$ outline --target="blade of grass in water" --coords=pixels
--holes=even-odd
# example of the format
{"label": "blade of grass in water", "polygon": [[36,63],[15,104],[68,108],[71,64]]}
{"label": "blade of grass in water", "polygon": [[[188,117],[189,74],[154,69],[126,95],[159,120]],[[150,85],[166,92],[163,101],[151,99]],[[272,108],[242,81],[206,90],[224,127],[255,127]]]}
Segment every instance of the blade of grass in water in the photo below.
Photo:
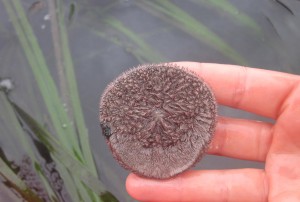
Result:
{"label": "blade of grass in water", "polygon": [[56,163],[56,167],[59,172],[59,173],[62,177],[64,182],[64,186],[66,189],[71,199],[71,201],[81,201],[80,198],[81,198],[78,189],[82,189],[78,187],[77,188],[74,182],[74,180],[71,172],[61,163],[59,162],[61,161],[54,156],[53,155],[53,159]]}
{"label": "blade of grass in water", "polygon": [[148,44],[144,42],[144,40],[139,37],[139,36],[129,29],[122,24],[122,22],[112,17],[107,17],[100,20],[102,21],[110,26],[119,32],[123,34],[128,38],[136,45],[138,46],[138,50],[137,48],[136,52],[140,57],[149,61],[150,62],[162,62],[164,59],[160,56],[162,55],[157,54],[157,51],[153,50]]}
{"label": "blade of grass in water", "polygon": [[[73,152],[76,157],[81,160],[83,159],[80,153],[80,148],[76,140],[76,134],[73,127],[70,126],[70,122],[58,95],[55,84],[51,76],[46,64],[45,59],[40,48],[36,38],[28,21],[19,0],[13,0],[12,2],[16,10],[15,13],[10,4],[12,4],[7,0],[2,0],[4,4],[6,10],[11,20],[20,41],[25,54],[34,74],[36,80],[41,93],[47,108],[53,125],[60,140],[63,144],[68,150]],[[16,17],[19,15],[19,18]]]}
{"label": "blade of grass in water", "polygon": [[2,177],[2,181],[9,187],[17,192],[21,195],[21,197],[27,201],[42,202],[42,199],[40,198],[29,189],[25,184],[10,168],[0,157],[0,176]]}
{"label": "blade of grass in water", "polygon": [[78,179],[79,179],[90,189],[96,193],[100,196],[102,194],[106,192],[104,184],[99,181],[96,176],[92,173],[81,163],[77,160],[66,150],[65,150],[63,146],[44,129],[43,129],[39,123],[35,121],[32,117],[17,105],[15,103],[11,102],[12,107],[14,108],[16,112],[22,119],[26,124],[35,136],[46,146],[53,156],[53,158],[58,160],[60,164],[64,165],[70,173]]}
{"label": "blade of grass in water", "polygon": [[[33,149],[34,145],[29,143],[29,141],[31,141],[30,137],[26,134],[25,133],[23,128],[22,128],[13,108],[12,107],[11,103],[3,92],[0,92],[0,99],[2,106],[5,110],[6,120],[10,121],[10,128],[13,130],[11,134],[15,134],[10,138],[15,141],[13,146],[12,149],[16,147],[18,152],[26,152],[26,156],[27,156],[31,159],[34,164],[38,164],[40,168],[41,167]],[[50,198],[55,199],[55,195],[54,191],[49,183],[48,179],[45,177],[43,171],[36,169],[35,169],[42,182],[44,186],[43,186],[47,191],[47,193]],[[68,188],[70,187],[69,185]]]}
{"label": "blade of grass in water", "polygon": [[[12,147],[12,149],[11,153],[15,155],[16,155],[22,150],[26,151],[28,156],[32,159],[36,158],[32,149],[31,150],[32,146],[33,145],[29,144],[28,140],[24,135],[22,128],[21,128],[17,119],[15,116],[14,112],[10,106],[9,102],[7,100],[6,96],[4,92],[0,91],[0,98],[1,108],[3,111],[1,110],[1,114],[5,114],[5,120],[3,120],[2,124],[9,124],[8,129],[11,131],[7,131],[8,133],[13,134],[15,135],[7,141],[14,141],[5,143]],[[7,135],[5,133],[1,135],[3,136]]]}
{"label": "blade of grass in water", "polygon": [[246,65],[245,59],[241,56],[240,56],[238,52],[233,49],[224,41],[207,27],[203,24],[195,19],[184,11],[169,1],[167,0],[162,1],[158,0],[152,1],[145,0],[141,0],[137,2],[137,4],[149,11],[161,17],[161,13],[168,17],[168,20],[172,22],[176,26],[192,36],[196,39],[207,44],[209,46],[213,47],[232,60],[241,65]]}
{"label": "blade of grass in water", "polygon": [[[55,0],[47,0],[49,9],[48,8],[49,12],[51,27],[51,32],[52,38],[53,50],[55,58],[55,64],[57,72],[58,78],[58,88],[62,102],[64,103],[66,109],[70,106],[69,95],[67,88],[67,85],[65,80],[64,61],[62,53],[61,43],[61,39],[59,35],[58,16],[59,10],[57,10],[57,1]],[[72,114],[72,110],[68,110],[68,112],[69,118],[73,116]]]}
{"label": "blade of grass in water", "polygon": [[62,51],[62,55],[64,59],[64,67],[66,74],[66,78],[68,90],[70,96],[69,101],[70,99],[71,106],[74,117],[73,116],[75,127],[77,128],[79,140],[82,150],[82,154],[84,157],[86,164],[90,169],[93,174],[97,176],[96,166],[95,166],[89,142],[89,138],[87,129],[85,123],[81,106],[80,97],[79,97],[77,85],[73,62],[71,54],[69,47],[69,42],[67,33],[66,28],[64,22],[63,8],[59,7],[59,12],[57,12],[58,18],[58,22],[60,30],[60,38]]}
{"label": "blade of grass in water", "polygon": [[10,168],[2,159],[1,157],[0,160],[0,166],[1,170],[0,168],[1,173],[0,171],[1,176],[7,179],[9,179],[9,181],[10,181],[22,190],[26,190],[27,188],[24,182],[13,172]]}
{"label": "blade of grass in water", "polygon": [[[91,29],[92,33],[111,42],[112,43],[123,48],[128,52],[134,56],[140,63],[145,63],[154,62],[152,63],[167,61],[167,59],[164,59],[163,56],[159,56],[158,54],[155,54],[153,49],[149,47],[149,49],[144,49],[144,47],[140,47],[136,44],[132,45],[121,40],[115,37],[111,36],[104,32],[95,28]],[[137,47],[133,47],[133,46],[137,46]],[[155,55],[152,54],[154,53]],[[149,53],[150,51],[150,55]]]}
{"label": "blade of grass in water", "polygon": [[212,6],[226,13],[230,16],[236,21],[240,24],[244,26],[248,27],[253,30],[258,35],[262,36],[264,35],[262,30],[261,28],[252,18],[245,14],[239,11],[238,8],[237,8],[227,0],[199,0],[190,0],[193,2],[200,5],[200,6],[204,4],[201,3],[204,3],[210,6]]}
{"label": "blade of grass in water", "polygon": [[[74,126],[77,128],[78,136],[85,162],[93,174],[97,177],[97,173],[90,147],[89,141],[88,132],[86,128],[81,107],[80,100],[77,87],[76,78],[74,71],[74,67],[69,47],[68,40],[67,32],[65,28],[64,14],[63,10],[62,5],[60,1],[56,1],[49,0],[48,3],[51,16],[52,30],[53,42],[56,46],[55,52],[57,63],[61,65],[58,66],[58,71],[61,72],[60,81],[63,87],[67,86],[66,92],[63,94],[67,95],[64,100],[67,105],[67,107],[71,113],[69,113],[70,118],[74,121]],[[84,189],[79,188],[78,190],[83,201],[87,201],[88,199],[94,201],[99,201],[99,197],[98,197],[89,189],[83,186]],[[81,181],[79,181],[75,178],[75,183],[78,187],[82,187]]]}
{"label": "blade of grass in water", "polygon": [[[65,121],[60,123],[66,124],[68,120],[69,122],[67,114],[63,111],[63,106],[59,98],[58,93],[55,86],[52,78],[49,73],[43,56],[38,43],[34,35],[30,25],[27,20],[23,10],[18,0],[14,0],[13,4],[15,8],[19,15],[20,21],[14,16],[14,12],[7,0],[3,0],[9,15],[15,28],[27,58],[37,80],[40,87],[40,90],[44,98],[51,117],[51,112],[55,112],[59,111],[59,114],[52,114],[52,120],[54,126],[58,126],[53,118],[61,119],[61,112],[63,114]],[[64,145],[64,147],[68,148],[69,152],[73,152],[73,155],[82,161],[82,155],[76,138],[76,134],[74,131],[74,127],[70,130],[63,133],[56,127],[57,131],[59,137],[67,132],[71,132],[73,136],[68,138],[69,140],[63,138],[61,139],[66,141],[61,141]],[[77,187],[82,197],[86,190],[84,186],[77,185],[80,187]],[[94,174],[96,169],[89,164],[92,168],[84,168],[91,170]],[[79,104],[73,108],[78,109],[82,108],[79,101]],[[74,141],[72,147],[68,147],[70,140]],[[52,95],[47,104],[47,94]],[[66,35],[64,35],[62,41],[66,42]],[[71,74],[73,80],[75,80],[75,76]],[[75,123],[76,127],[81,124]],[[90,179],[89,183],[94,181]],[[62,30],[62,34],[66,33]],[[61,110],[57,110],[58,106]],[[92,156],[88,157],[92,160]],[[67,162],[65,158],[63,162]],[[93,179],[97,179],[97,177],[93,177]],[[72,127],[68,127],[64,129],[71,128]],[[46,79],[46,82],[42,81]],[[54,93],[54,99],[52,98]],[[74,177],[77,175],[71,175]],[[90,193],[89,196],[93,196]],[[97,187],[93,189],[97,189],[98,185]],[[85,139],[87,135],[84,137]]]}
{"label": "blade of grass in water", "polygon": [[128,45],[124,43],[119,39],[118,38],[107,35],[105,32],[95,29],[93,29],[92,32],[93,33],[98,36],[107,40],[114,44],[123,48],[129,53],[133,55],[139,62],[140,63],[151,62],[151,59],[148,59],[146,54],[146,57],[140,56],[144,54],[143,53],[142,51],[138,51],[138,49],[136,49],[136,50],[130,47],[128,47]]}
{"label": "blade of grass in water", "polygon": [[84,159],[83,159],[94,174],[97,175],[96,167],[94,163],[89,143],[89,139],[87,130],[85,124],[79,96],[77,86],[71,54],[69,49],[68,38],[65,28],[63,8],[62,10],[60,1],[55,1],[49,0],[48,3],[51,19],[51,28],[54,47],[55,56],[57,64],[57,68],[59,73],[59,77],[61,89],[61,93],[63,97],[63,100],[69,113],[69,118],[73,121],[78,133],[79,142]]}
{"label": "blade of grass in water", "polygon": [[[147,62],[161,62],[167,60],[160,54],[145,42],[143,38],[142,38],[137,34],[128,28],[122,22],[115,18],[103,14],[114,6],[118,1],[116,1],[107,5],[105,8],[97,9],[93,8],[89,8],[88,14],[80,18],[89,20],[82,20],[82,22],[86,24],[90,24],[91,29],[93,33],[108,40],[117,45],[125,48],[126,51],[134,55],[138,60],[138,61],[142,63]],[[107,34],[96,28],[95,23],[102,22],[109,26],[115,30],[119,33],[128,38],[130,42],[125,42],[120,40],[115,37],[108,36]],[[91,22],[91,19],[95,20],[95,22]],[[133,44],[129,43],[132,42]]]}
{"label": "blade of grass in water", "polygon": [[[142,38],[131,30],[126,27],[122,22],[113,17],[104,16],[100,15],[103,14],[96,11],[92,11],[92,14],[91,14],[87,16],[89,20],[89,21],[83,21],[83,23],[90,24],[90,20],[92,18],[93,19],[97,19],[97,22],[101,22],[109,26],[115,30],[120,34],[128,38],[130,42],[124,41],[115,37],[110,36],[98,29],[93,25],[91,27],[91,32],[100,37],[104,38],[121,47],[124,47],[126,51],[130,53],[136,57],[138,61],[142,63],[147,62],[162,62],[167,60],[160,54],[146,43],[144,41]],[[133,44],[130,43],[132,42]]]}
{"label": "blade of grass in water", "polygon": [[[32,141],[27,137],[25,135],[23,129],[22,129],[18,120],[15,115],[15,114],[8,101],[5,94],[4,93],[0,91],[0,98],[1,108],[5,109],[5,111],[2,111],[5,116],[5,121],[9,121],[9,126],[11,130],[10,134],[15,134],[8,140],[11,141],[15,141],[11,144],[7,143],[5,143],[11,145],[12,151],[14,151],[15,158],[17,156],[20,151],[26,151],[26,155],[36,164],[40,164],[35,154],[34,153],[32,147],[34,146],[28,141]],[[47,191],[50,197],[54,197],[55,195],[49,183],[41,172],[37,172],[40,177],[43,183],[43,185]],[[2,173],[2,169],[0,169],[1,171]],[[6,134],[1,134],[4,135]],[[17,149],[12,149],[15,148]]]}
{"label": "blade of grass in water", "polygon": [[[36,169],[37,167],[41,167],[33,149],[34,145],[29,143],[29,140],[31,143],[31,138],[24,132],[24,128],[21,127],[19,119],[17,118],[14,110],[12,107],[11,103],[3,92],[0,92],[0,102],[2,106],[5,111],[1,111],[6,115],[5,117],[5,121],[9,121],[9,129],[14,130],[9,134],[13,134],[11,138],[14,142],[14,144],[11,148],[17,148],[17,152],[22,152],[26,152],[26,156],[28,156],[36,166],[35,166],[35,170],[39,177],[43,185],[43,186],[47,192],[47,194],[52,200],[56,199],[56,194],[55,194],[53,189],[49,183],[49,179],[44,175],[44,171],[40,169]],[[76,187],[72,188],[74,183],[67,184],[65,181],[69,178],[68,177],[67,175],[63,175],[63,180],[64,178],[65,185],[68,185],[67,187],[68,193],[71,193],[73,201],[79,201],[77,196]],[[75,192],[69,191],[73,188]],[[18,156],[14,152],[14,157]],[[2,171],[0,171],[2,174],[3,169],[0,169]],[[9,178],[8,178],[8,180],[13,180]],[[22,196],[23,198],[27,196]],[[24,155],[23,153],[21,154]],[[54,200],[57,201],[59,200]]]}

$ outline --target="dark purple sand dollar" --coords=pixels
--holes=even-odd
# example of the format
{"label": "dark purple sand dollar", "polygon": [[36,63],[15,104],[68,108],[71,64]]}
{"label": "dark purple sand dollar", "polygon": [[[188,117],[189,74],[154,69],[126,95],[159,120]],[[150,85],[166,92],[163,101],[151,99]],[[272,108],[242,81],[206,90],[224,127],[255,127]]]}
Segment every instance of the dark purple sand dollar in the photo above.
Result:
{"label": "dark purple sand dollar", "polygon": [[163,179],[172,177],[188,169],[198,162],[206,150],[212,138],[215,129],[216,121],[216,102],[213,94],[207,84],[194,73],[184,68],[173,65],[165,64],[151,64],[137,67],[125,72],[108,86],[102,96],[100,103],[100,121],[102,129],[113,155],[123,167],[139,175],[150,178]]}

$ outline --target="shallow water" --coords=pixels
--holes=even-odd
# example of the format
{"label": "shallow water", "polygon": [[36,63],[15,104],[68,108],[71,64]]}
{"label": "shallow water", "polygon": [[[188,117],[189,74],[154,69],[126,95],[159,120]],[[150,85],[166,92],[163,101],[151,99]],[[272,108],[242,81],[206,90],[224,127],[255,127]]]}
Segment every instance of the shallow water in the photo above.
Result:
{"label": "shallow water", "polygon": [[[295,0],[287,1],[284,5],[268,0],[229,0],[238,9],[234,12],[229,12],[225,9],[201,0],[194,0],[182,1],[178,0],[168,1],[167,9],[179,17],[170,16],[157,8],[164,8],[156,1],[152,1],[156,7],[143,1],[123,0],[108,1],[102,0],[79,0],[75,1],[66,1],[63,7],[65,14],[65,23],[82,107],[92,150],[100,178],[107,189],[121,201],[133,201],[126,192],[124,183],[128,172],[121,168],[113,158],[101,133],[98,120],[98,107],[99,97],[108,83],[125,70],[143,63],[174,61],[191,61],[238,64],[296,74],[300,74],[300,49],[300,2]],[[0,5],[0,76],[1,90],[3,85],[12,84],[13,89],[9,93],[9,97],[18,105],[51,132],[55,133],[49,117],[49,113],[39,90],[37,82],[22,48],[18,37],[8,16],[6,8],[1,0]],[[22,0],[22,4],[45,58],[48,67],[60,92],[67,114],[71,115],[68,98],[61,84],[61,75],[56,67],[60,65],[57,60],[55,44],[52,40],[53,34],[47,1]],[[1,129],[0,140],[0,145],[9,161],[13,161],[19,165],[28,154],[28,148],[32,148],[32,152],[42,156],[31,142],[28,147],[24,147],[24,142],[17,134],[23,129],[16,129],[16,120],[3,92],[0,92],[0,125]],[[263,168],[263,163],[238,160],[215,156],[206,156],[195,168],[200,169]],[[251,119],[267,120],[259,116],[225,107],[219,107],[219,114],[227,116]],[[1,201],[8,198],[11,194],[6,189],[0,197]],[[211,40],[211,33],[215,33],[220,38],[221,42],[215,38]],[[63,123],[62,127],[72,127],[72,123]],[[252,23],[240,20],[248,16]],[[178,10],[172,10],[171,5],[184,12],[178,14]],[[238,55],[231,56],[227,53],[233,50]],[[207,27],[210,32],[205,32],[203,25]],[[11,79],[12,83],[7,83],[7,79]],[[38,2],[45,2],[40,7]],[[220,43],[228,44],[226,48]],[[203,32],[198,32],[201,27]],[[38,157],[43,162],[44,158]]]}

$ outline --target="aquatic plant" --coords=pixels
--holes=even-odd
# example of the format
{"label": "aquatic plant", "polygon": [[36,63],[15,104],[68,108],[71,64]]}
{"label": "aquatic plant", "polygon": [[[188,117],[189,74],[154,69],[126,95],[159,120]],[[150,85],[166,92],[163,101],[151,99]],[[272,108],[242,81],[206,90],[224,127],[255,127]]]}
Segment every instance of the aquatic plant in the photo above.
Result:
{"label": "aquatic plant", "polygon": [[[36,37],[23,8],[19,0],[10,1],[2,0],[14,28],[39,88],[51,120],[52,131],[51,133],[8,97],[8,92],[1,91],[2,100],[7,106],[8,114],[11,115],[19,134],[22,138],[21,144],[28,153],[23,159],[24,163],[13,162],[19,168],[14,170],[17,176],[18,183],[13,183],[5,173],[1,173],[7,180],[15,186],[22,196],[29,188],[39,199],[47,201],[104,201],[103,197],[107,201],[116,201],[116,198],[106,190],[98,175],[93,158],[90,147],[88,135],[83,116],[70,52],[68,42],[68,37],[65,29],[64,20],[64,14],[59,1],[48,1],[52,25],[52,36],[53,40],[60,85],[59,91],[50,73],[43,53]],[[31,148],[33,144],[39,149],[42,144],[43,149],[39,154],[49,153],[41,162]],[[6,170],[13,169],[12,162],[7,162],[6,167],[3,161]],[[42,168],[49,167],[50,164],[53,167],[47,176],[47,170]],[[29,181],[27,176],[34,176],[34,178]],[[5,158],[4,152],[1,158]],[[28,139],[24,135],[29,135]],[[53,180],[54,173],[56,177]],[[68,111],[64,110],[68,107]]]}
{"label": "aquatic plant", "polygon": [[[88,25],[86,31],[115,45],[126,52],[140,63],[163,62],[169,59],[153,46],[147,40],[153,33],[168,30],[179,30],[187,34],[200,43],[204,43],[209,47],[218,51],[231,61],[240,64],[247,64],[246,59],[206,25],[175,4],[168,0],[140,1],[136,2],[137,8],[141,8],[165,23],[164,27],[160,30],[155,30],[151,33],[138,33],[119,18],[108,12],[118,4],[119,1],[111,1],[105,6],[89,6],[89,2],[84,0],[70,1],[50,0],[46,1],[36,1],[32,4],[19,0],[1,0],[12,30],[7,31],[4,23],[0,22],[1,37],[9,40],[8,46],[1,47],[0,54],[1,65],[4,66],[8,64],[7,60],[22,60],[24,65],[19,67],[17,73],[25,80],[17,85],[26,91],[26,97],[30,98],[30,104],[11,93],[14,83],[10,78],[0,78],[1,127],[4,132],[0,136],[6,143],[1,145],[0,156],[0,174],[6,187],[5,192],[10,193],[11,189],[24,199],[30,201],[117,201],[115,194],[119,191],[121,181],[111,168],[104,161],[102,170],[97,170],[89,141],[89,135],[83,114],[76,78],[74,62],[70,48],[72,44],[69,38],[68,28],[75,24]],[[37,13],[44,9],[47,9],[50,26],[49,37],[51,53],[45,51],[36,29],[31,21],[32,13]],[[235,8],[224,1],[223,8],[215,1],[202,2],[214,7],[233,17],[240,23],[253,29],[257,34],[261,34],[261,30],[250,18],[243,14],[241,18],[234,16]],[[108,189],[102,179],[103,175],[111,181],[115,190]],[[122,190],[123,201],[132,201]],[[111,35],[103,26],[108,27],[116,35]],[[5,145],[10,148],[10,152],[5,152]],[[82,17],[76,18],[79,11]],[[34,81],[27,82],[31,77]],[[201,2],[194,2],[201,6]],[[54,57],[49,59],[49,55]]]}

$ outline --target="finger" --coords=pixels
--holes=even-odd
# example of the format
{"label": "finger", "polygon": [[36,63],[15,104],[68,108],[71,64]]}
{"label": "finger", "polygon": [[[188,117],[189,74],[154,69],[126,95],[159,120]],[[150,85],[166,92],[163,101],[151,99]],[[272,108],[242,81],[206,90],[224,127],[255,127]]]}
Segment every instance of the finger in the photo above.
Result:
{"label": "finger", "polygon": [[299,79],[299,76],[289,74],[266,70],[231,65],[198,63],[192,62],[177,62],[176,64],[187,67],[192,70],[209,83],[215,93],[218,102],[225,105],[255,113],[260,115],[272,118],[276,118],[281,108],[281,105],[289,93],[293,88]]}
{"label": "finger", "polygon": [[189,171],[169,180],[156,180],[141,178],[136,175],[132,174],[129,175],[126,182],[126,187],[129,194],[134,198],[140,201],[162,201],[166,202],[171,201],[179,201],[183,202],[188,201],[195,201],[199,202],[203,201],[207,202],[220,201],[257,201],[255,202],[267,201],[267,187],[265,174],[262,170],[248,169],[242,169],[240,170],[226,170],[222,171],[218,170],[212,171]]}
{"label": "finger", "polygon": [[208,153],[247,160],[261,161],[265,161],[268,151],[270,147],[272,136],[272,124],[262,122],[229,118],[219,117],[216,129],[215,135],[211,143],[209,148]]}
{"label": "finger", "polygon": [[280,116],[277,120],[276,125],[274,128],[274,134],[276,134],[276,138],[272,142],[271,153],[275,153],[294,154],[300,155],[300,121],[299,117],[300,111],[300,81],[297,87],[296,87],[283,104],[282,111]]}

